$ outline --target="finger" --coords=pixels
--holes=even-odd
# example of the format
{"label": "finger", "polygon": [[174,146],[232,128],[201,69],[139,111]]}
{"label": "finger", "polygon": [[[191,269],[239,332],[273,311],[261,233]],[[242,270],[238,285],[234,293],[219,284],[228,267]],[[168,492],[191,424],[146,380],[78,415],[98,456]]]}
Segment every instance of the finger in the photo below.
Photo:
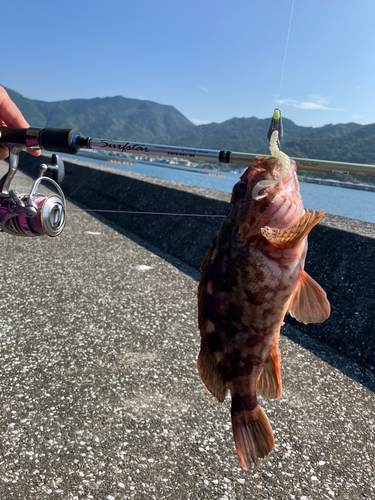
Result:
{"label": "finger", "polygon": [[0,147],[0,160],[2,160],[8,157],[9,156],[9,152],[8,148],[2,147]]}
{"label": "finger", "polygon": [[[8,157],[9,156],[9,152],[8,148],[4,147],[0,147],[0,161]],[[42,151],[36,150],[27,149],[28,152],[34,156],[40,156],[41,152]]]}
{"label": "finger", "polygon": [[40,156],[41,152],[42,151],[38,150],[27,149],[27,152],[33,155],[34,156]]}
{"label": "finger", "polygon": [[[29,126],[28,122],[24,118],[20,111],[10,98],[4,88],[0,86],[0,124],[4,126],[16,127],[23,128],[28,128]],[[0,148],[0,160],[6,158],[9,154],[8,148]],[[27,151],[34,156],[38,156],[42,153],[40,151],[28,149]]]}
{"label": "finger", "polygon": [[13,102],[3,87],[0,87],[0,119],[9,127],[28,128],[29,126],[28,122],[24,118],[21,112]]}

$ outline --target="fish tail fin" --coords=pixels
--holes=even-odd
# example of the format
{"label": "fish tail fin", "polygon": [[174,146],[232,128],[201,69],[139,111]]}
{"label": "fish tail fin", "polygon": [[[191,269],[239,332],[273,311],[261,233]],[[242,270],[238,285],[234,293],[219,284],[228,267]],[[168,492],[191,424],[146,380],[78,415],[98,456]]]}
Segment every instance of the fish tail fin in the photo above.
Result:
{"label": "fish tail fin", "polygon": [[274,439],[271,426],[266,415],[258,405],[254,410],[250,411],[244,410],[240,412],[232,412],[232,426],[234,439],[238,457],[241,465],[244,470],[248,470],[253,462],[256,466],[259,458],[264,458],[272,451],[274,444]]}

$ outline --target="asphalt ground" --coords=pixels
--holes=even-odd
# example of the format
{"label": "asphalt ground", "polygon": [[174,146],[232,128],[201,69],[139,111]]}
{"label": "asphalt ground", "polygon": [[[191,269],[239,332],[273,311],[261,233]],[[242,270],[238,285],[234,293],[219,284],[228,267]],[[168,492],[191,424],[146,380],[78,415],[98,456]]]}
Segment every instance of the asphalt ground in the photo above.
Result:
{"label": "asphalt ground", "polygon": [[[246,472],[239,466],[232,437],[229,398],[220,404],[205,388],[198,375],[196,364],[200,341],[197,320],[196,296],[198,272],[139,239],[103,219],[89,214],[68,202],[68,221],[65,231],[57,238],[22,238],[0,233],[1,258],[0,343],[0,499],[46,499],[219,499],[224,500],[257,499],[349,499],[375,499],[375,375],[289,325],[285,325],[280,342],[282,358],[283,398],[277,401],[259,400],[269,418],[275,434],[275,450],[256,467]],[[30,179],[18,172],[14,186],[19,190],[31,185]]]}

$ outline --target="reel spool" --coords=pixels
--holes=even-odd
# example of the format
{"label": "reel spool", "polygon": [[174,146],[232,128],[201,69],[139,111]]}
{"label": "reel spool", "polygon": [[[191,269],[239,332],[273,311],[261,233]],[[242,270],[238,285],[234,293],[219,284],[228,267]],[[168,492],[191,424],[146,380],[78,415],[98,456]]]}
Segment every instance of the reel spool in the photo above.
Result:
{"label": "reel spool", "polygon": [[[18,152],[11,151],[10,158],[10,167],[8,172],[0,181],[0,231],[17,236],[41,236],[46,235],[52,237],[58,236],[64,229],[66,217],[66,203],[64,194],[57,182],[62,182],[64,175],[64,165],[61,159],[56,155],[52,155],[52,165],[42,164],[39,168],[40,173],[28,194],[21,194],[14,190],[9,188],[10,184],[18,165]],[[42,181],[47,181],[53,184],[59,193],[47,196],[37,193],[38,189]],[[43,175],[48,171],[52,173],[55,180]]]}

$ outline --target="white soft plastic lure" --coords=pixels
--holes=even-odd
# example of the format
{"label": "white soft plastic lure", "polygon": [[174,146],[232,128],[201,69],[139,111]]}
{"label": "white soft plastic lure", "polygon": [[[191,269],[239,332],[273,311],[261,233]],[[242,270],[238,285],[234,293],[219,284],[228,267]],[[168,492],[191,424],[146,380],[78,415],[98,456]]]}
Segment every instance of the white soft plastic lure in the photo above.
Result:
{"label": "white soft plastic lure", "polygon": [[259,200],[267,196],[267,194],[259,195],[259,192],[276,184],[282,180],[287,174],[290,168],[290,158],[284,153],[280,150],[277,144],[278,136],[278,132],[276,129],[272,134],[270,140],[270,152],[273,157],[278,159],[281,163],[282,167],[280,175],[276,180],[272,181],[264,180],[257,183],[254,187],[252,193],[252,198],[255,200]]}

